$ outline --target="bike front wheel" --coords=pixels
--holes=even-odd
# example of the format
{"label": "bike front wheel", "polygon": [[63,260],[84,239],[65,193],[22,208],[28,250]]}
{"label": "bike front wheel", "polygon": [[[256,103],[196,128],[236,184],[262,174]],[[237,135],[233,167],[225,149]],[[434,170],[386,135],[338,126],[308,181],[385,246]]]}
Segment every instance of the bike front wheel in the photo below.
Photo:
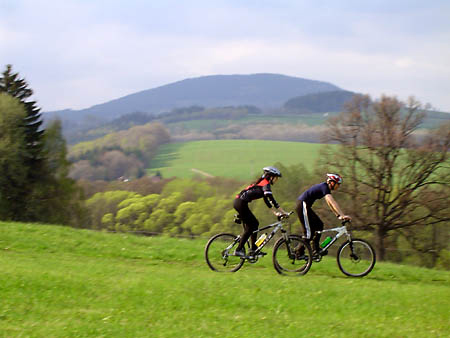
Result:
{"label": "bike front wheel", "polygon": [[276,271],[280,274],[291,276],[302,275],[306,274],[310,269],[312,262],[311,246],[298,235],[288,235],[287,241],[283,236],[275,243],[273,251],[273,264]]}
{"label": "bike front wheel", "polygon": [[345,275],[353,277],[363,277],[370,273],[375,265],[376,259],[375,251],[369,243],[361,239],[352,239],[351,241],[347,241],[340,246],[337,253],[337,263],[340,269]]}
{"label": "bike front wheel", "polygon": [[208,265],[213,271],[224,272],[234,272],[240,269],[244,263],[244,259],[233,255],[235,249],[239,243],[239,236],[227,233],[222,233],[214,236],[210,238],[205,247],[205,258]]}

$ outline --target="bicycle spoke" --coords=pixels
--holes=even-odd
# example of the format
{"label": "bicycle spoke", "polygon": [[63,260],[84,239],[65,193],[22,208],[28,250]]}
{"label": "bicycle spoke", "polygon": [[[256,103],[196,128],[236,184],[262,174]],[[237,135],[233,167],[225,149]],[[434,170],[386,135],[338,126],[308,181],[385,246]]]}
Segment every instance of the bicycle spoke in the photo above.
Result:
{"label": "bicycle spoke", "polygon": [[282,238],[275,244],[273,258],[274,267],[280,274],[289,275],[302,275],[307,273],[311,265],[311,255],[309,246],[305,244],[299,236],[291,235],[288,242],[287,242]]}
{"label": "bicycle spoke", "polygon": [[205,248],[205,258],[208,265],[212,270],[222,272],[232,272],[236,271],[243,265],[244,261],[239,257],[233,255],[234,250],[238,243],[236,240],[236,236],[231,234],[220,234],[211,238],[208,242]]}
{"label": "bicycle spoke", "polygon": [[351,243],[349,242],[344,243],[339,249],[337,259],[340,270],[345,274],[349,276],[357,277],[361,277],[366,275],[373,269],[376,260],[374,251],[370,244],[363,240],[353,239]]}

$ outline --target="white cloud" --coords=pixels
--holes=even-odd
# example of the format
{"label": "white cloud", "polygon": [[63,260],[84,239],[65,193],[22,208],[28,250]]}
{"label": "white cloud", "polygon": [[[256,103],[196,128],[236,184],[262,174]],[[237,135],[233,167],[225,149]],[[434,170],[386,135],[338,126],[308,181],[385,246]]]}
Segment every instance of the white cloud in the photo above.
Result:
{"label": "white cloud", "polygon": [[312,5],[308,2],[284,1],[279,2],[203,1],[178,2],[114,1],[109,2],[91,1],[7,0],[8,5],[0,16],[0,67],[11,62],[16,70],[29,81],[43,109],[84,108],[135,92],[191,77],[214,74],[245,74],[263,72],[279,73],[330,82],[346,89],[377,95],[384,93],[405,98],[411,94],[426,102],[450,111],[450,99],[447,93],[450,86],[450,28],[444,19],[449,17],[449,6],[443,2],[441,6],[411,1],[408,6],[383,1],[372,4],[330,2]]}

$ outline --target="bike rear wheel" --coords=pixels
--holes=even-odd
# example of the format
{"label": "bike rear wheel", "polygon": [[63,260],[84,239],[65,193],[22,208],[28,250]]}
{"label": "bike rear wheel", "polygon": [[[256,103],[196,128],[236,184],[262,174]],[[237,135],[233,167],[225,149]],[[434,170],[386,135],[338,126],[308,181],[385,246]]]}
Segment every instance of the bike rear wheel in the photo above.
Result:
{"label": "bike rear wheel", "polygon": [[[273,264],[276,271],[280,274],[291,276],[303,275],[307,273],[311,267],[312,261],[311,247],[301,236],[295,235],[289,235],[287,241],[283,236],[275,243],[273,251]],[[304,248],[304,253],[302,252],[302,248]]]}
{"label": "bike rear wheel", "polygon": [[233,255],[234,251],[239,243],[239,236],[227,233],[222,233],[214,236],[210,238],[205,247],[205,258],[208,265],[213,271],[224,272],[234,272],[240,269],[244,263],[244,259]]}
{"label": "bike rear wheel", "polygon": [[353,277],[363,277],[370,273],[375,265],[376,259],[375,251],[369,243],[361,239],[352,239],[351,241],[347,241],[340,246],[337,253],[337,263],[340,269],[345,275]]}

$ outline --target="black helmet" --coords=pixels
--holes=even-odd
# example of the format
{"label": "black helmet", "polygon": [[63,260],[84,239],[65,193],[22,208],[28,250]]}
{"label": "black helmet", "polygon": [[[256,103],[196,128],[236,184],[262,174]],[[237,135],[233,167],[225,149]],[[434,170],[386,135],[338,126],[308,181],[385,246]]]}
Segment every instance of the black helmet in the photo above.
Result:
{"label": "black helmet", "polygon": [[271,176],[278,177],[282,177],[282,175],[280,171],[277,168],[270,166],[263,168],[264,174],[264,176]]}

